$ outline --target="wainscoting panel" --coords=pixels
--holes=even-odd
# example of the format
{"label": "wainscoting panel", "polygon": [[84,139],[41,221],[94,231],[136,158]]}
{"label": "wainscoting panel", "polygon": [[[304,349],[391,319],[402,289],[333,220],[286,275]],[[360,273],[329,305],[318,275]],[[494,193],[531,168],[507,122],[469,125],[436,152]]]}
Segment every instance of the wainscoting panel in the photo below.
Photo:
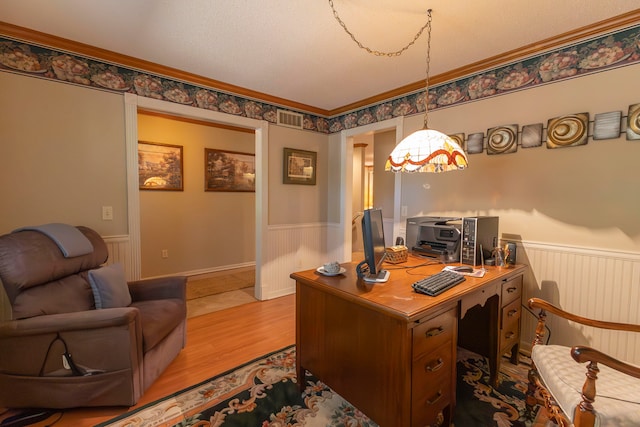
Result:
{"label": "wainscoting panel", "polygon": [[109,256],[106,264],[112,264],[118,262],[122,264],[127,276],[127,280],[135,280],[132,276],[134,262],[131,249],[129,235],[120,235],[118,236],[103,236],[103,239],[107,245]]}
{"label": "wainscoting panel", "polygon": [[[518,263],[528,264],[530,268],[525,281],[524,305],[530,297],[542,298],[563,309],[582,316],[596,319],[627,323],[640,323],[640,311],[638,307],[640,300],[640,254],[522,242],[518,250]],[[571,346],[580,344],[592,346],[613,356],[636,364],[640,364],[640,334],[635,334],[611,331],[603,331],[555,318],[549,314],[546,321],[550,329],[550,343]],[[525,310],[522,319],[522,348],[530,350],[535,334],[536,317]]]}
{"label": "wainscoting panel", "polygon": [[265,256],[261,277],[260,299],[266,300],[293,293],[295,292],[295,281],[288,276],[293,272],[315,268],[330,260],[327,256],[327,224],[321,223],[313,223],[311,224],[304,224],[269,226],[267,230],[268,236],[268,245],[264,252]]}

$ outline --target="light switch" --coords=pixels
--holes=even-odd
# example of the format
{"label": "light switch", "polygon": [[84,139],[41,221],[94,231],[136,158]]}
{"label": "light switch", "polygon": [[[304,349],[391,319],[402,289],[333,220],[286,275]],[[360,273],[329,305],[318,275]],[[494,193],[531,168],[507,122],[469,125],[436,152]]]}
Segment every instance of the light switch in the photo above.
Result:
{"label": "light switch", "polygon": [[103,206],[102,209],[102,220],[113,220],[113,207],[111,206]]}

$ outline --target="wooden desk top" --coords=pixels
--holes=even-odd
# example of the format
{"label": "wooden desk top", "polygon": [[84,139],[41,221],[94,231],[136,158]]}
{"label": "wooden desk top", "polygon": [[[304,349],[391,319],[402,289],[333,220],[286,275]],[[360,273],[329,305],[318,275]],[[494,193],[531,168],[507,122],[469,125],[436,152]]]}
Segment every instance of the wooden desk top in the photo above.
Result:
{"label": "wooden desk top", "polygon": [[[485,266],[487,271],[482,279],[466,276],[466,280],[441,294],[435,297],[416,293],[411,286],[417,280],[441,271],[444,265],[436,261],[409,255],[408,261],[400,264],[384,264],[383,268],[390,272],[390,279],[384,283],[367,283],[357,277],[356,270],[357,262],[340,264],[347,270],[343,274],[335,276],[323,276],[315,270],[309,270],[293,273],[289,277],[308,286],[315,287],[362,305],[368,306],[376,310],[384,311],[388,315],[408,321],[415,321],[424,315],[427,311],[435,309],[439,306],[447,306],[455,303],[464,296],[481,288],[496,279],[500,280],[509,276],[522,273],[525,269],[525,265],[519,265],[509,268]],[[461,265],[457,263],[449,265]]]}

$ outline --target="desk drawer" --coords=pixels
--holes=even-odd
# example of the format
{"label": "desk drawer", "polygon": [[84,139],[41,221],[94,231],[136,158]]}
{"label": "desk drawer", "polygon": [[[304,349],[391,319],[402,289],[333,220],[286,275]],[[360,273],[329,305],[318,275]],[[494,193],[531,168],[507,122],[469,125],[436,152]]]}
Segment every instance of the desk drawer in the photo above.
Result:
{"label": "desk drawer", "polygon": [[432,388],[434,384],[446,379],[450,379],[453,367],[452,341],[448,341],[433,351],[424,355],[412,363],[412,395],[417,396]]}
{"label": "desk drawer", "polygon": [[447,341],[452,341],[455,336],[455,330],[457,326],[456,321],[456,309],[454,308],[440,315],[425,321],[414,328],[413,333],[413,359],[414,361],[424,354],[432,351]]}
{"label": "desk drawer", "polygon": [[520,300],[522,292],[522,276],[517,276],[502,283],[501,291],[502,303],[503,307],[508,304],[515,300]]}
{"label": "desk drawer", "polygon": [[500,350],[511,347],[518,342],[519,338],[520,325],[519,321],[521,314],[521,309],[520,300],[516,300],[502,309],[502,325],[500,339]]}
{"label": "desk drawer", "polygon": [[417,392],[413,393],[411,414],[411,427],[421,427],[425,426],[438,425],[443,415],[448,419],[449,417],[446,411],[450,411],[450,397],[452,393],[450,375],[444,375],[435,382],[429,384]]}

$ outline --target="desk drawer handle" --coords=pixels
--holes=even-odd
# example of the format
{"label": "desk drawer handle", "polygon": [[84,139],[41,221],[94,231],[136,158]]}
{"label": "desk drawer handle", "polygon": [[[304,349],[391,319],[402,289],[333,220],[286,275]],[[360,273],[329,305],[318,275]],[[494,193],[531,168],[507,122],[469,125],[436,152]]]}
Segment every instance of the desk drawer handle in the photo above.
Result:
{"label": "desk drawer handle", "polygon": [[426,403],[430,405],[433,405],[442,398],[443,394],[441,390],[440,389],[437,393],[437,395],[433,398],[427,401]]}
{"label": "desk drawer handle", "polygon": [[515,332],[511,332],[511,331],[506,334],[505,335],[505,339],[509,339],[513,337],[515,334]]}
{"label": "desk drawer handle", "polygon": [[444,364],[443,360],[442,358],[438,358],[435,362],[435,364],[425,366],[425,370],[428,372],[434,372],[440,369]]}
{"label": "desk drawer handle", "polygon": [[508,312],[508,317],[512,317],[519,312],[518,311],[517,309],[513,309]]}
{"label": "desk drawer handle", "polygon": [[517,291],[517,287],[509,287],[508,289],[507,287],[507,292],[510,293]]}
{"label": "desk drawer handle", "polygon": [[439,327],[430,329],[427,331],[426,332],[426,337],[433,337],[439,335],[444,332],[444,328],[441,326]]}

